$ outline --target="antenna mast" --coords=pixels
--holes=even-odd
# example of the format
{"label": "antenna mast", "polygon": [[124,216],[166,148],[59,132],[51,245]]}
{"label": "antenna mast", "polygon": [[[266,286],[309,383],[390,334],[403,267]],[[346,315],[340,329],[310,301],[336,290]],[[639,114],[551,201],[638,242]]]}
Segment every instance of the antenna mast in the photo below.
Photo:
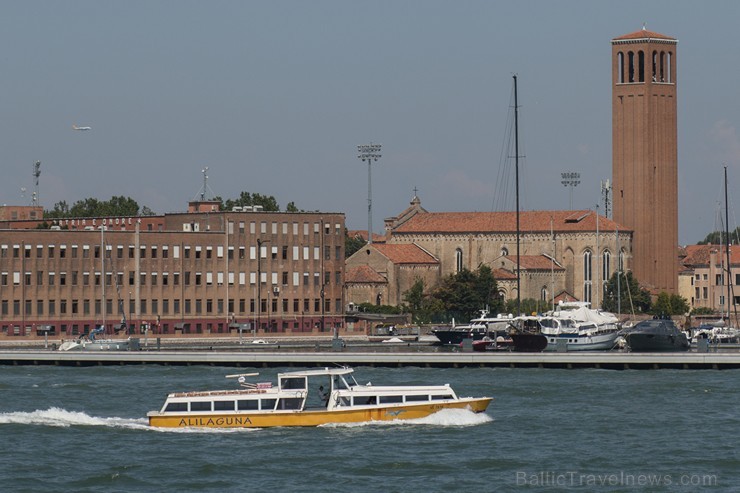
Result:
{"label": "antenna mast", "polygon": [[41,161],[37,161],[34,163],[32,176],[34,177],[35,181],[35,186],[33,194],[31,206],[39,206],[39,177],[41,173],[40,170]]}
{"label": "antenna mast", "polygon": [[611,214],[611,196],[612,188],[610,180],[606,179],[605,181],[601,181],[601,190],[603,198],[604,206],[604,213],[605,217],[610,218]]}
{"label": "antenna mast", "polygon": [[203,186],[200,193],[202,203],[205,199],[205,195],[207,191],[207,180],[208,178],[207,173],[209,168],[208,167],[204,167],[202,171],[203,175]]}

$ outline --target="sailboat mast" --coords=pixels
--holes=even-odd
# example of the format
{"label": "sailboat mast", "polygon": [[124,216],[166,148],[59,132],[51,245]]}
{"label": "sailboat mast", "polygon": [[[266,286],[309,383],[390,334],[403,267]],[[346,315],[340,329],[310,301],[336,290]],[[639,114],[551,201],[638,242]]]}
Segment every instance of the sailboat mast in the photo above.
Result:
{"label": "sailboat mast", "polygon": [[731,239],[729,233],[728,197],[727,178],[727,166],[724,166],[724,184],[725,206],[725,236],[726,270],[727,304],[727,311],[728,323],[730,323],[731,311],[730,313],[731,293],[731,281],[730,251]]}
{"label": "sailboat mast", "polygon": [[519,147],[518,124],[518,104],[517,81],[517,75],[513,75],[514,87],[514,113],[515,135],[515,161],[516,203],[516,250],[517,272],[517,314],[521,314],[521,303],[520,248],[520,213],[519,190]]}

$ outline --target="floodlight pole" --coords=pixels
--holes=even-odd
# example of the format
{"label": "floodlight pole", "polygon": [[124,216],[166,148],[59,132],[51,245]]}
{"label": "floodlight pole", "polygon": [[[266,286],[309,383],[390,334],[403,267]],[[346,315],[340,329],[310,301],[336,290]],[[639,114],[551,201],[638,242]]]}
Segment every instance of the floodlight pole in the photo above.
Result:
{"label": "floodlight pole", "polygon": [[567,187],[570,187],[570,201],[569,210],[573,210],[573,190],[580,182],[580,173],[576,172],[562,172],[561,175],[561,184]]}
{"label": "floodlight pole", "polygon": [[372,243],[372,202],[371,169],[371,165],[374,160],[376,163],[381,156],[380,152],[381,150],[381,144],[372,144],[366,145],[357,145],[358,153],[358,157],[362,162],[367,161],[368,165],[368,243]]}

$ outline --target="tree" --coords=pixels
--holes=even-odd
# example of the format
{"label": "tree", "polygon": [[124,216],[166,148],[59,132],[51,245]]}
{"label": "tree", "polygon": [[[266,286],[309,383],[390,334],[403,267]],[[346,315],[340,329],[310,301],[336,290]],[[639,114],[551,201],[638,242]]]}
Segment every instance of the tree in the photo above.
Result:
{"label": "tree", "polygon": [[44,213],[44,219],[54,219],[76,217],[101,217],[124,216],[137,216],[142,214],[146,211],[147,214],[154,214],[148,207],[142,208],[141,213],[137,202],[133,199],[129,197],[119,196],[113,196],[109,201],[101,201],[92,197],[80,200],[74,203],[70,208],[65,201],[56,202],[52,210],[46,210]]}
{"label": "tree", "polygon": [[[521,300],[520,309],[520,314],[527,315],[541,313],[552,308],[551,302],[549,301],[538,300],[531,298],[526,298]],[[515,298],[506,301],[503,311],[512,314],[517,315],[517,299]]]}
{"label": "tree", "polygon": [[[280,210],[278,202],[274,196],[262,195],[258,193],[251,193],[244,191],[242,191],[237,199],[227,199],[224,203],[222,200],[221,210],[231,210],[235,207],[252,206],[258,205],[263,207],[264,211],[276,212]],[[214,200],[220,200],[219,196]]]}
{"label": "tree", "polygon": [[690,310],[689,305],[686,299],[676,294],[669,294],[665,292],[660,292],[654,304],[651,311],[654,315],[661,316],[666,315],[670,316],[687,314]]}
{"label": "tree", "polygon": [[641,288],[637,280],[633,275],[631,271],[621,272],[621,278],[619,281],[619,295],[617,288],[617,277],[620,272],[615,272],[608,281],[607,287],[602,306],[605,311],[617,312],[619,298],[621,298],[621,312],[630,312],[633,308],[635,313],[649,313],[651,304],[650,293],[645,289]]}
{"label": "tree", "polygon": [[[718,245],[727,243],[726,236],[725,232],[715,231],[710,233],[706,236],[704,240],[700,241],[698,244],[702,245],[707,244]],[[738,227],[729,234],[731,240],[731,244],[735,245],[740,244],[740,227]]]}
{"label": "tree", "polygon": [[411,312],[414,313],[422,309],[423,305],[425,284],[423,278],[417,277],[411,288],[403,293],[403,301],[407,303]]}
{"label": "tree", "polygon": [[415,323],[429,323],[442,320],[442,316],[444,312],[444,304],[439,300],[425,293],[426,286],[423,278],[417,277],[411,288],[403,293],[403,300],[407,305],[407,310],[412,314],[412,318]]}
{"label": "tree", "polygon": [[454,317],[465,320],[473,318],[480,309],[487,308],[493,312],[499,312],[502,307],[497,294],[497,285],[489,266],[482,265],[474,272],[464,269],[457,273],[445,277],[432,295],[436,300],[440,301],[444,309],[450,317]]}
{"label": "tree", "polygon": [[345,230],[345,258],[349,257],[366,245],[366,241],[358,236],[350,237],[346,228]]}
{"label": "tree", "polygon": [[61,201],[54,204],[53,209],[44,211],[44,217],[49,219],[53,219],[69,217],[69,207],[66,201]]}
{"label": "tree", "polygon": [[404,313],[403,307],[388,305],[377,305],[370,303],[362,303],[357,306],[359,312],[382,314],[400,314]]}

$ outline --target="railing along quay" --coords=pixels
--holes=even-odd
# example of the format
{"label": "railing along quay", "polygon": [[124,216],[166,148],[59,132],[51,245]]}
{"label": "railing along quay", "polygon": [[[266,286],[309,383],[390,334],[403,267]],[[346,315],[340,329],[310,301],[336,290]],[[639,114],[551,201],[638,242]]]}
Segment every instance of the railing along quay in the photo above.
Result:
{"label": "railing along quay", "polygon": [[0,355],[0,365],[45,365],[68,366],[125,365],[201,365],[247,367],[318,367],[338,365],[392,367],[414,366],[435,368],[478,367],[539,368],[597,368],[622,370],[631,369],[740,369],[740,352],[717,352],[645,353],[609,352],[533,353],[501,352],[480,353],[476,352],[395,352],[315,351],[225,351],[203,350],[175,351],[91,351],[69,352],[45,350],[1,350]]}

